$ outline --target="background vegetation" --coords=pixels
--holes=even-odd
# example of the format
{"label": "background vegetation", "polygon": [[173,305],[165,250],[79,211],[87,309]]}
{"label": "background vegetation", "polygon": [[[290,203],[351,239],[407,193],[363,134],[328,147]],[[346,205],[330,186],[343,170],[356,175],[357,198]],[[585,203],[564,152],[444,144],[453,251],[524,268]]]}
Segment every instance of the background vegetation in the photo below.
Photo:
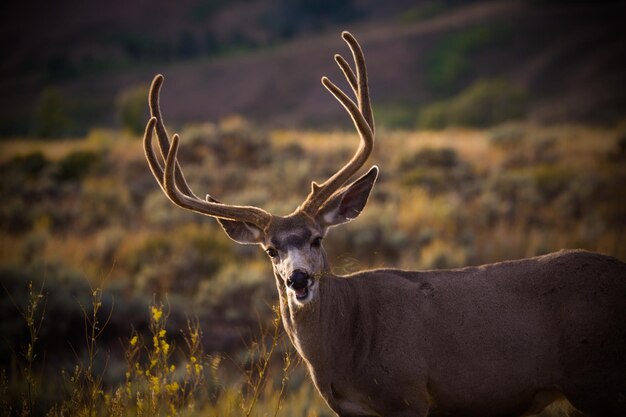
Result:
{"label": "background vegetation", "polygon": [[[164,197],[148,171],[138,138],[117,132],[95,131],[87,139],[57,142],[11,141],[2,144],[2,187],[0,279],[2,283],[0,356],[5,377],[6,406],[18,414],[22,409],[59,412],[97,402],[96,410],[113,414],[114,407],[141,415],[138,397],[159,395],[147,410],[186,414],[193,398],[193,410],[211,415],[241,414],[253,399],[249,385],[259,374],[241,372],[265,357],[256,350],[272,348],[272,336],[258,342],[272,325],[276,296],[270,265],[258,248],[232,244],[213,220],[177,209]],[[418,132],[380,129],[373,161],[382,168],[381,178],[366,211],[357,221],[331,232],[326,245],[337,273],[375,267],[397,267],[410,269],[451,268],[537,255],[567,247],[595,250],[626,259],[624,240],[626,229],[626,196],[624,191],[626,152],[624,127],[540,126],[519,122],[481,130],[449,129],[439,132]],[[306,194],[311,180],[324,178],[353,152],[357,139],[352,132],[264,131],[239,117],[213,125],[190,126],[182,131],[183,145],[181,159],[194,189],[208,191],[228,202],[259,205],[281,215],[290,212]],[[279,327],[274,351],[254,415],[273,415],[280,401],[282,415],[326,414]],[[160,360],[159,385],[152,386],[146,373],[155,354],[152,340],[162,329],[172,350]],[[191,319],[205,369],[197,383],[182,370],[194,364],[186,348]],[[29,306],[29,291],[43,294],[35,313],[36,341],[22,316]],[[30,385],[37,386],[32,406],[25,403],[25,389]],[[65,385],[46,385],[42,378],[63,375]],[[167,319],[154,323],[150,308],[160,307]],[[97,349],[90,348],[91,325],[97,332]],[[291,362],[287,381],[281,367],[286,356]],[[141,349],[130,343],[136,335],[146,349]],[[198,383],[192,396],[181,388]],[[131,383],[131,395],[122,393],[125,383]],[[99,310],[92,314],[95,296]]]}
{"label": "background vegetation", "polygon": [[105,9],[99,2],[60,0],[53,3],[9,2],[2,6],[3,23],[0,38],[3,54],[0,77],[0,137],[22,136],[47,137],[86,136],[94,127],[138,129],[128,117],[138,113],[132,101],[157,72],[165,75],[164,104],[169,121],[177,126],[241,114],[267,128],[332,128],[346,119],[333,111],[332,98],[318,85],[321,74],[338,78],[332,55],[347,50],[338,33],[349,28],[366,47],[372,92],[386,125],[411,129],[426,118],[430,127],[467,122],[456,114],[440,115],[433,125],[433,110],[427,110],[433,102],[458,103],[496,83],[504,83],[508,92],[498,95],[486,90],[492,103],[513,103],[515,111],[496,115],[501,118],[528,118],[540,123],[603,123],[619,121],[626,110],[626,91],[623,87],[626,62],[624,50],[626,1],[583,1],[398,0],[382,2],[367,0],[316,1],[304,0],[179,0],[175,6],[168,0],[111,0]]}
{"label": "background vegetation", "polygon": [[[360,38],[368,59],[377,123],[377,144],[371,162],[381,166],[381,176],[366,210],[357,221],[331,231],[325,245],[337,274],[378,267],[417,269],[460,267],[542,254],[563,248],[582,248],[608,253],[626,261],[626,131],[624,77],[622,2],[462,2],[458,1],[380,2],[233,2],[187,0],[171,11],[158,1],[151,8],[113,5],[94,18],[88,2],[69,14],[63,1],[49,16],[72,16],[63,34],[52,28],[46,40],[25,37],[16,43],[14,22],[7,25],[1,41],[13,48],[1,67],[0,88],[5,97],[0,125],[0,187],[0,413],[4,415],[320,415],[332,415],[316,393],[275,317],[276,292],[269,263],[260,249],[232,243],[213,220],[178,209],[165,198],[147,168],[138,134],[147,119],[146,88],[155,71],[168,74],[162,101],[170,132],[181,132],[180,159],[193,189],[230,203],[258,205],[276,214],[289,214],[307,194],[312,180],[324,180],[353,153],[358,140],[344,112],[314,80],[332,71],[332,53],[342,49],[337,33],[347,27]],[[30,6],[3,5],[18,21]],[[31,48],[40,41],[50,46],[37,55]],[[27,24],[46,24],[37,13]]]}

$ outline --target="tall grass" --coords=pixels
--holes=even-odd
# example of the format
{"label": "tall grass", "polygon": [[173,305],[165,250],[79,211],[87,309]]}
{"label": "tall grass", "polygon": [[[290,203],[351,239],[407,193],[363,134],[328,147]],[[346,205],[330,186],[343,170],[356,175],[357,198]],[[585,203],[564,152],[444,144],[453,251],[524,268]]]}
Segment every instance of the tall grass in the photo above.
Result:
{"label": "tall grass", "polygon": [[[39,384],[40,380],[38,375],[34,373],[35,360],[38,356],[37,349],[37,343],[45,314],[45,297],[43,293],[43,287],[37,291],[33,287],[33,283],[29,281],[27,291],[28,295],[27,304],[19,307],[9,293],[8,296],[24,321],[28,334],[27,344],[21,347],[20,359],[16,358],[19,363],[19,371],[22,376],[25,383],[25,387],[21,403],[21,413],[24,415],[32,415],[35,411],[37,395],[39,390]],[[3,370],[1,383],[6,384],[6,370]],[[2,406],[10,411],[11,406],[3,401]],[[2,390],[6,393],[8,390],[8,386],[4,386]]]}
{"label": "tall grass", "polygon": [[[13,359],[19,363],[23,379],[7,377],[11,370],[2,369],[0,374],[1,414],[8,416],[30,416],[34,415],[99,417],[104,416],[256,416],[303,415],[320,415],[315,407],[324,407],[320,400],[313,402],[289,403],[288,388],[292,371],[298,364],[282,330],[278,308],[274,307],[274,319],[268,329],[259,320],[260,336],[249,343],[241,360],[229,358],[239,371],[239,377],[232,380],[222,379],[223,356],[206,354],[202,342],[202,330],[197,319],[188,319],[186,328],[180,330],[184,344],[178,348],[166,328],[170,312],[163,303],[155,301],[148,307],[149,329],[147,335],[133,330],[129,337],[120,342],[125,358],[124,380],[110,385],[104,382],[105,368],[98,369],[96,362],[103,360],[98,339],[106,332],[108,320],[101,321],[102,288],[92,290],[90,307],[81,306],[84,315],[85,335],[84,358],[73,348],[76,361],[72,371],[63,369],[57,376],[45,371],[44,346],[37,346],[38,334],[45,316],[45,301],[44,288],[33,290],[33,283],[29,281],[27,306],[14,305],[19,310],[30,338],[20,354]],[[303,383],[301,370],[295,373],[300,380],[296,398],[306,392],[308,396],[317,395]],[[52,389],[45,381],[59,381],[60,389]],[[46,402],[40,403],[40,398],[47,397]],[[50,401],[51,390],[55,400]],[[111,318],[110,310],[105,316]]]}

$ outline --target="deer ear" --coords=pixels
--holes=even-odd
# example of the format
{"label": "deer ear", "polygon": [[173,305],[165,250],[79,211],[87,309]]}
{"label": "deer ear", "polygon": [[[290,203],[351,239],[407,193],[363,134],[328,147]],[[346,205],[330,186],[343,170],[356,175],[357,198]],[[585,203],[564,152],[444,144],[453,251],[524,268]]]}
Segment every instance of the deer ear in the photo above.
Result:
{"label": "deer ear", "polygon": [[218,218],[217,220],[229,237],[236,242],[242,244],[256,244],[262,242],[263,238],[263,232],[256,226],[241,221],[227,220]]}
{"label": "deer ear", "polygon": [[[256,244],[262,242],[264,235],[261,229],[251,224],[239,221],[215,218],[229,237],[236,242],[242,244]],[[207,201],[215,203],[221,203],[208,194],[205,197]]]}
{"label": "deer ear", "polygon": [[322,207],[317,214],[317,221],[324,227],[331,227],[348,222],[356,218],[361,212],[367,203],[370,193],[377,178],[379,170],[377,166],[373,166],[368,172],[358,179],[332,196]]}

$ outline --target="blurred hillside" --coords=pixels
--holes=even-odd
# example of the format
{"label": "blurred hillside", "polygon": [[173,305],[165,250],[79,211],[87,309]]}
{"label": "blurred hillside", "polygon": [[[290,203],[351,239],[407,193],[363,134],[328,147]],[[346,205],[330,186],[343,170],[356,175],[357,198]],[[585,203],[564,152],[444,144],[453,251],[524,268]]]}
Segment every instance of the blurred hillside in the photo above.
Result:
{"label": "blurred hillside", "polygon": [[[331,55],[347,51],[338,35],[342,29],[352,30],[365,48],[379,122],[394,127],[438,127],[445,124],[487,125],[502,119],[519,118],[542,122],[587,121],[609,123],[622,118],[626,109],[626,28],[623,24],[625,1],[470,1],[436,0],[379,2],[368,0],[317,1],[255,0],[112,1],[107,2],[61,0],[57,2],[4,2],[0,7],[3,18],[0,34],[3,59],[0,65],[0,135],[79,136],[95,126],[121,126],[124,101],[144,90],[156,72],[167,76],[163,94],[165,114],[174,125],[205,120],[213,121],[232,114],[242,114],[263,125],[297,127],[348,124],[318,80],[323,73],[338,79]],[[512,106],[510,113],[494,115],[492,109],[468,116],[466,108],[496,108]]]}

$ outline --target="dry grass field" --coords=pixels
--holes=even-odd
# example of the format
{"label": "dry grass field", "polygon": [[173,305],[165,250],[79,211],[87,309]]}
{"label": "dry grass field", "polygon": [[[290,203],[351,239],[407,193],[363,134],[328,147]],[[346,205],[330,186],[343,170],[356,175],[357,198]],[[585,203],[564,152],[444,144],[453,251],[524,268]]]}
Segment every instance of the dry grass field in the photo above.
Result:
{"label": "dry grass field", "polygon": [[[67,415],[331,415],[311,385],[272,310],[276,297],[270,265],[260,249],[233,244],[212,219],[184,212],[167,201],[148,170],[138,137],[114,131],[98,130],[83,139],[47,142],[18,139],[0,142],[0,185],[3,201],[0,213],[1,352],[3,413]],[[347,273],[363,268],[392,267],[411,269],[452,268],[537,255],[564,248],[584,248],[626,259],[626,127],[617,123],[614,128],[567,125],[546,127],[525,123],[512,123],[481,130],[454,128],[438,131],[379,130],[373,160],[382,170],[369,205],[358,220],[330,233],[326,245],[336,272]],[[310,181],[324,178],[354,151],[357,135],[339,131],[265,130],[237,116],[218,123],[184,127],[180,159],[194,191],[208,192],[226,202],[255,204],[280,215],[292,211],[308,192]],[[59,384],[46,384],[53,377]]]}

